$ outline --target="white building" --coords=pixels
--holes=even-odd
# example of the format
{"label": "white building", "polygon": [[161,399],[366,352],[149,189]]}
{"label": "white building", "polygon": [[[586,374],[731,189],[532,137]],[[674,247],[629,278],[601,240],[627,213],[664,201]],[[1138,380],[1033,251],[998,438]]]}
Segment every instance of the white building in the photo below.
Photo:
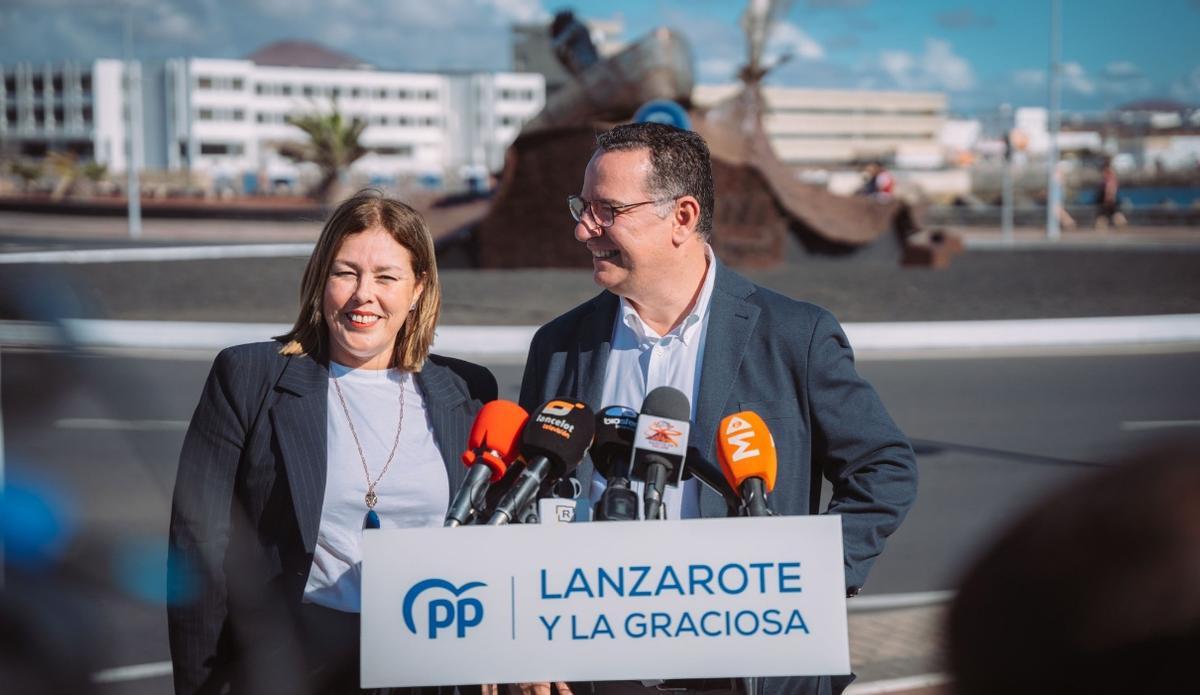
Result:
{"label": "white building", "polygon": [[[763,88],[766,110],[764,126],[779,159],[792,166],[852,166],[879,159],[892,162],[903,168],[938,168],[944,163],[939,135],[946,120],[947,97],[944,93],[813,89],[768,86]],[[732,85],[698,85],[693,91],[693,102],[700,107],[710,107],[736,93],[742,87]]]}
{"label": "white building", "polygon": [[[371,69],[314,45],[286,42],[287,52],[271,46],[244,60],[185,58],[137,67],[141,88],[133,95],[142,115],[142,166],[151,169],[202,172],[218,178],[262,177],[295,180],[300,168],[278,154],[279,143],[303,140],[304,134],[286,121],[290,115],[329,111],[335,103],[343,116],[367,123],[361,142],[370,151],[352,168],[380,182],[404,176],[456,177],[467,171],[494,171],[502,165],[505,149],[545,102],[543,76],[517,73],[413,73]],[[100,59],[89,66],[0,66],[5,87],[0,96],[0,148],[35,157],[53,149],[70,149],[104,164],[113,172],[125,171],[128,159],[126,94],[123,88],[124,63]],[[270,64],[277,57],[300,64]]]}

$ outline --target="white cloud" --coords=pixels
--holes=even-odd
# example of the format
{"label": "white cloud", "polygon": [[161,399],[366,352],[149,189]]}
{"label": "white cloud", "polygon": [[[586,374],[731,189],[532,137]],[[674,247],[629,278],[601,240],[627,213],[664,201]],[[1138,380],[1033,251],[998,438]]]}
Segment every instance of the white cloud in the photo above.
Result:
{"label": "white cloud", "polygon": [[766,47],[767,53],[777,57],[788,53],[794,57],[809,60],[822,60],[825,56],[824,48],[814,39],[801,28],[790,22],[780,21],[774,26]]}
{"label": "white cloud", "polygon": [[1193,101],[1200,100],[1200,65],[1191,70],[1189,74],[1173,82],[1170,87],[1170,93],[1175,98],[1184,101]]}
{"label": "white cloud", "polygon": [[950,42],[927,37],[923,53],[917,56],[905,51],[880,51],[878,66],[897,86],[906,89],[939,89],[962,92],[972,89],[976,83],[974,72],[969,62],[954,52]]}
{"label": "white cloud", "polygon": [[705,83],[716,83],[720,84],[727,83],[736,79],[738,64],[735,60],[724,58],[706,58],[699,61],[698,65],[699,81]]}
{"label": "white cloud", "polygon": [[147,36],[170,41],[193,44],[200,40],[206,33],[200,21],[176,7],[166,4],[154,4],[147,11],[135,20],[135,27]]}
{"label": "white cloud", "polygon": [[517,22],[531,22],[550,18],[537,0],[489,0],[501,16],[507,17]]}
{"label": "white cloud", "polygon": [[1075,92],[1082,95],[1089,96],[1096,92],[1096,86],[1093,80],[1087,76],[1086,72],[1082,66],[1076,62],[1070,62],[1062,64],[1060,71],[1061,78],[1064,89]]}
{"label": "white cloud", "polygon": [[[536,0],[439,0],[432,2],[425,0],[395,0],[386,5],[388,14],[396,21],[404,23],[398,26],[448,29],[465,25],[479,26],[488,25],[507,32],[508,24],[547,20],[551,17]],[[347,0],[354,3],[366,3],[370,0]],[[377,12],[372,2],[372,11]]]}
{"label": "white cloud", "polygon": [[1106,65],[1104,72],[1107,77],[1119,79],[1124,78],[1131,78],[1140,76],[1142,72],[1136,65],[1128,61],[1115,61]]}
{"label": "white cloud", "polygon": [[336,46],[343,46],[352,45],[357,33],[357,26],[352,22],[344,20],[337,20],[329,23],[323,27],[321,37],[322,41],[328,44]]}
{"label": "white cloud", "polygon": [[1014,84],[1020,87],[1029,88],[1040,88],[1046,86],[1046,71],[1041,69],[1033,68],[1016,70],[1011,75],[1011,79]]}
{"label": "white cloud", "polygon": [[934,79],[936,83],[950,91],[965,91],[975,86],[975,78],[970,63],[964,58],[954,53],[953,49],[948,41],[936,39],[927,39],[925,52],[922,57],[922,66],[924,71]]}
{"label": "white cloud", "polygon": [[910,53],[902,51],[882,51],[879,56],[880,66],[898,85],[907,86],[911,85],[916,61]]}

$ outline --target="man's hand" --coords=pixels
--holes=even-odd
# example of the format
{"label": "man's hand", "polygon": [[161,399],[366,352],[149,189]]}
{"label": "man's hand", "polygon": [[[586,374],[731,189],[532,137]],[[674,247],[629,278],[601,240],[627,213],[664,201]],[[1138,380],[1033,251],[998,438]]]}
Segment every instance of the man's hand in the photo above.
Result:
{"label": "man's hand", "polygon": [[[574,695],[566,682],[555,682],[552,689],[550,683],[537,683],[507,684],[507,695]],[[482,695],[500,695],[500,686],[493,684],[481,686]]]}

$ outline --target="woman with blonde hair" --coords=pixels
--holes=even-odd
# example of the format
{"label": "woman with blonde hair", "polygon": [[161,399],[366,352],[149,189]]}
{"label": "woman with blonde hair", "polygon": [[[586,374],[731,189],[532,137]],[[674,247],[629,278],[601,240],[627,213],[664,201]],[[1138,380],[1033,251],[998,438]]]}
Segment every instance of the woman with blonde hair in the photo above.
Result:
{"label": "woman with blonde hair", "polygon": [[481,366],[429,353],[440,308],[440,291],[432,238],[420,214],[405,204],[368,190],[341,203],[326,223],[303,274],[300,311],[292,329],[275,341],[230,347],[217,356],[185,438],[176,481],[170,528],[172,599],[167,613],[176,692],[258,691],[330,693],[357,692],[361,565],[360,542],[364,529],[441,526],[452,492],[466,475],[459,458],[478,408],[498,395],[494,376]]}

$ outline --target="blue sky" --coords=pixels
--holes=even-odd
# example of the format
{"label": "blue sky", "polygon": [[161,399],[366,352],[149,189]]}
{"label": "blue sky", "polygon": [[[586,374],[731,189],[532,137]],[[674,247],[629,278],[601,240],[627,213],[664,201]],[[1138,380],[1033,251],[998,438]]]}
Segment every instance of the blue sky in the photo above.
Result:
{"label": "blue sky", "polygon": [[[622,17],[630,39],[662,24],[678,29],[690,38],[700,81],[727,82],[744,58],[745,48],[737,20],[745,4],[739,0],[581,0],[573,3],[543,0],[102,0],[4,0],[0,9],[0,63],[120,56],[123,7],[134,7],[137,54],[145,58],[181,56],[241,57],[265,43],[282,38],[307,38],[344,50],[383,67],[420,70],[453,69],[506,70],[510,63],[507,27],[513,22],[548,18],[556,9],[572,7],[583,17]],[[776,30],[773,51],[792,53],[793,59],[768,78],[771,83],[801,86],[877,89],[928,89],[948,92],[953,109],[964,112],[989,110],[1003,102],[1026,106],[1046,102],[1050,0],[1009,0],[983,3],[960,0],[796,0]],[[1200,105],[1200,0],[1063,0],[1064,106],[1074,110],[1098,110],[1140,98],[1171,98]]]}

